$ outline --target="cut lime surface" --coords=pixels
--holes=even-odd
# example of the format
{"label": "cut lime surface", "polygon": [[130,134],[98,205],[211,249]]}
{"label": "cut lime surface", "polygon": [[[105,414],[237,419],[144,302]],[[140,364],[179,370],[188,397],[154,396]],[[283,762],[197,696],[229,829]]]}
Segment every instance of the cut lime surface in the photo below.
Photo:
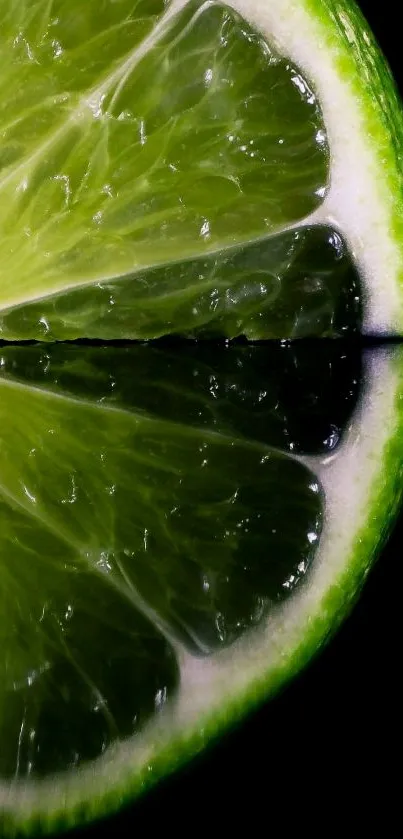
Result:
{"label": "cut lime surface", "polygon": [[0,83],[0,336],[6,339],[153,338],[168,334],[261,338],[344,335],[361,329],[379,334],[402,331],[401,178],[398,148],[402,134],[402,116],[390,75],[356,6],[336,0],[261,0],[234,0],[230,5],[199,0],[92,2],[1,2],[0,52],[4,66]]}
{"label": "cut lime surface", "polygon": [[401,349],[365,351],[324,342],[319,366],[316,347],[234,346],[214,352],[210,346],[192,347],[184,363],[183,352],[142,346],[123,348],[62,346],[8,347],[1,352],[0,401],[1,634],[3,651],[0,663],[0,822],[3,835],[42,833],[96,817],[140,793],[264,696],[268,696],[306,662],[348,611],[394,512],[401,491],[402,447],[398,438],[403,381],[403,359]]}
{"label": "cut lime surface", "polygon": [[1,348],[0,361],[0,835],[44,834],[97,817],[144,791],[262,699],[275,693],[323,644],[349,610],[391,523],[401,495],[403,462],[403,350],[397,346],[361,351],[349,341],[294,346],[214,345],[104,347],[51,344],[54,339],[147,339],[165,336],[263,339],[402,334],[402,115],[389,72],[357,7],[344,0],[234,0],[229,4],[188,0],[124,0],[80,3],[76,0],[0,0],[0,340],[45,339],[48,344]]}

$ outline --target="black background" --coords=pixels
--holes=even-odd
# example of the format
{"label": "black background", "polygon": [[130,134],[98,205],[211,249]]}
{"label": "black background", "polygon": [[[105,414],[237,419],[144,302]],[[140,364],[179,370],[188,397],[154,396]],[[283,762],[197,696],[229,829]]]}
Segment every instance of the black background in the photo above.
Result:
{"label": "black background", "polygon": [[[346,835],[364,830],[368,817],[379,820],[380,836],[391,834],[390,821],[398,812],[401,735],[401,701],[400,674],[403,520],[401,516],[381,557],[367,581],[361,599],[335,639],[304,673],[275,700],[262,708],[190,766],[175,775],[139,802],[112,819],[71,834],[71,839],[96,839],[102,835],[125,837],[174,833],[179,836],[202,832],[235,836],[257,832],[265,836],[280,830],[286,837],[294,830],[309,829],[327,836],[335,829],[335,820],[341,817]],[[396,31],[396,12],[401,0],[361,1],[360,5],[373,29],[403,92],[403,70]]]}

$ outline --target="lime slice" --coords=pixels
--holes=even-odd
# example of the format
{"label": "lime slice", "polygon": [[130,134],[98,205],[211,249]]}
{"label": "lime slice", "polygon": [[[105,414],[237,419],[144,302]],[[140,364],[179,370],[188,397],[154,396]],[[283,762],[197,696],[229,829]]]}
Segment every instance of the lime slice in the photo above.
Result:
{"label": "lime slice", "polygon": [[186,353],[147,346],[115,347],[45,345],[4,348],[0,358],[0,641],[0,835],[41,834],[100,816],[138,794],[191,755],[258,701],[274,692],[307,662],[347,613],[390,524],[401,493],[403,358],[401,347],[363,351],[342,342],[323,342],[319,364],[317,346],[194,346]]}
{"label": "lime slice", "polygon": [[[95,818],[137,795],[199,749],[254,704],[273,693],[307,662],[347,613],[392,521],[401,493],[403,361],[401,348],[358,351],[353,345],[323,342],[321,347],[193,347],[179,353],[149,347],[8,346],[0,355],[0,833],[7,837],[43,833]],[[154,338],[166,335],[278,338],[399,334],[402,330],[401,113],[391,77],[359,12],[345,0],[195,2],[155,0],[0,2],[2,71],[0,82],[0,337],[4,339]]]}
{"label": "lime slice", "polygon": [[355,332],[400,333],[402,326],[401,170],[398,150],[402,135],[402,118],[392,79],[360,13],[347,0],[276,0],[270,3],[235,0],[229,4],[193,0],[120,0],[114,3],[34,0],[28,5],[0,0],[2,73],[0,84],[0,337],[5,339],[154,338],[168,334],[261,338],[347,335]]}

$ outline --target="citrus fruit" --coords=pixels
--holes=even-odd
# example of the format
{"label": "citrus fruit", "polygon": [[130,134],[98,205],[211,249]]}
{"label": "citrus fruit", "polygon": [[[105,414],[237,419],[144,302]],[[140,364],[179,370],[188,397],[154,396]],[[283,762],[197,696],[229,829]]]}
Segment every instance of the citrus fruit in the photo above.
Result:
{"label": "citrus fruit", "polygon": [[383,541],[401,494],[403,461],[401,403],[403,391],[403,356],[400,347],[365,350],[338,342],[323,342],[319,363],[316,345],[192,346],[187,351],[136,345],[127,347],[50,345],[4,347],[1,354],[0,397],[0,639],[0,810],[2,835],[35,835],[100,816],[143,790],[200,748],[247,709],[276,690],[309,660],[350,609],[375,553]]}
{"label": "citrus fruit", "polygon": [[1,0],[0,50],[3,67],[0,84],[0,337],[4,339],[156,338],[166,334],[259,339],[346,335],[360,330],[378,335],[399,333],[402,328],[401,171],[399,149],[402,133],[402,115],[391,76],[358,9],[346,0],[235,0],[231,5],[197,0],[124,0],[87,3],[39,0],[9,4]]}
{"label": "citrus fruit", "polygon": [[355,337],[361,333],[391,336],[402,332],[401,113],[392,79],[358,10],[343,0],[239,0],[230,4],[152,0],[0,2],[2,71],[0,82],[0,335],[3,341],[40,340],[47,343],[1,347],[0,361],[0,833],[5,836],[44,834],[100,816],[139,794],[202,747],[253,705],[274,693],[313,656],[346,615],[389,528],[401,496],[403,460],[402,432],[403,356],[398,345],[361,350],[355,342],[281,343],[98,346],[52,343],[67,339],[148,339],[168,336],[270,339]]}

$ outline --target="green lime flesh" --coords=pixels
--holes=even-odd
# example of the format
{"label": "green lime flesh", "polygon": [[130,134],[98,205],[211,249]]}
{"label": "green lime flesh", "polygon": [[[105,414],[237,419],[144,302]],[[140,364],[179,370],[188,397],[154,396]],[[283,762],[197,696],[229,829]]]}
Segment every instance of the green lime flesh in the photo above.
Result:
{"label": "green lime flesh", "polygon": [[[214,370],[195,355],[186,388],[179,357],[171,359],[171,378],[164,380],[168,406],[171,391],[176,402],[174,423],[161,408],[156,414],[134,406],[109,384],[120,380],[139,404],[152,398],[167,366],[164,353],[153,355],[145,390],[140,350],[55,348],[54,354],[33,348],[5,350],[2,358],[0,488],[2,606],[0,619],[2,643],[0,717],[0,777],[24,780],[74,768],[102,754],[110,743],[133,734],[150,714],[157,713],[178,687],[175,659],[175,639],[194,655],[209,655],[229,644],[264,618],[272,604],[287,598],[303,577],[312,560],[321,531],[323,503],[319,484],[310,470],[274,447],[284,414],[270,394],[266,397],[266,442],[254,442],[253,393],[241,393],[240,382],[248,378],[260,350],[228,349]],[[231,422],[230,401],[224,396],[228,381],[250,422],[247,439]],[[186,421],[192,397],[192,378],[205,373],[198,400],[206,415],[204,424]],[[285,370],[279,359],[270,383],[278,390]],[[208,412],[219,391],[223,419]],[[355,372],[347,366],[345,388],[349,388]],[[59,376],[70,381],[70,394],[60,387]],[[337,365],[338,357],[330,349],[328,363]],[[255,374],[255,382],[264,388],[265,376]],[[284,419],[292,427],[292,407]],[[216,382],[215,397],[211,393],[211,378]],[[317,399],[321,380],[318,373],[316,387]],[[318,447],[333,445],[318,439]]]}
{"label": "green lime flesh", "polygon": [[329,183],[329,147],[320,106],[309,81],[232,10],[224,5],[193,2],[175,14],[162,3],[52,3],[36,2],[2,10],[0,49],[6,67],[0,82],[0,117],[3,123],[0,144],[0,336],[4,339],[153,338],[166,334],[245,336],[253,338],[346,334],[360,327],[360,291],[358,278],[339,233],[328,228],[283,230],[304,220],[323,202]]}
{"label": "green lime flesh", "polygon": [[53,781],[62,772],[74,773],[109,751],[113,744],[132,737],[168,709],[179,693],[183,652],[196,661],[213,657],[266,620],[272,609],[293,597],[313,563],[323,524],[324,496],[315,473],[293,455],[317,454],[325,457],[339,448],[357,403],[361,364],[359,350],[326,343],[321,366],[315,365],[316,350],[302,345],[285,349],[266,346],[222,347],[194,346],[183,362],[183,352],[138,345],[126,348],[55,346],[4,347],[1,355],[0,448],[1,587],[0,630],[2,641],[0,708],[0,791],[10,781],[21,785]]}

